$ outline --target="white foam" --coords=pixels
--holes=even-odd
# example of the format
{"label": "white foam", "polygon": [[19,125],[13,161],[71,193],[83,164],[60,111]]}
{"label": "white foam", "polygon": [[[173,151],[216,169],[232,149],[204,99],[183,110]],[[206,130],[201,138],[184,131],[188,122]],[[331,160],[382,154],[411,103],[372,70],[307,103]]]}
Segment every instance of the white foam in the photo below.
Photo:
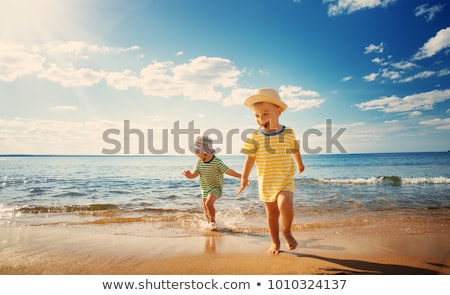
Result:
{"label": "white foam", "polygon": [[423,177],[405,177],[403,178],[402,179],[402,183],[407,184],[428,184],[426,183],[433,184],[450,184],[450,178],[446,177],[429,177],[431,178]]}

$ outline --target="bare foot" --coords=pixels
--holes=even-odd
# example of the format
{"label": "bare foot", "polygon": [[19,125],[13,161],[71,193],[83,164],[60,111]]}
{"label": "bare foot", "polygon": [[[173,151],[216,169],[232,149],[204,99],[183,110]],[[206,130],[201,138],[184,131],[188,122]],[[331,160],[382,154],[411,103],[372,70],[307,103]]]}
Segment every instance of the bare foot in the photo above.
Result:
{"label": "bare foot", "polygon": [[210,231],[217,231],[218,230],[217,226],[215,222],[211,222],[210,225]]}
{"label": "bare foot", "polygon": [[298,244],[297,242],[291,233],[289,233],[285,235],[285,237],[286,243],[289,250],[295,250]]}
{"label": "bare foot", "polygon": [[272,245],[266,252],[270,254],[279,254],[280,250],[280,245],[276,243],[272,243]]}

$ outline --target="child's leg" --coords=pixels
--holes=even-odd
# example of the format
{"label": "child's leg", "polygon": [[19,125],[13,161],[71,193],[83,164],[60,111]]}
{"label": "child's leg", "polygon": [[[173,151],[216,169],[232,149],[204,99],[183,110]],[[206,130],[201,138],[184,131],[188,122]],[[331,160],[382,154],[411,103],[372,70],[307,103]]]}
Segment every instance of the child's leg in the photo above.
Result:
{"label": "child's leg", "polygon": [[278,221],[280,213],[278,206],[276,201],[274,202],[266,202],[264,203],[265,207],[268,227],[272,242],[272,246],[267,250],[268,253],[277,254],[278,254],[280,249],[279,228],[279,223]]}
{"label": "child's leg", "polygon": [[294,215],[293,200],[293,193],[288,191],[281,191],[278,196],[277,203],[278,201],[278,207],[280,211],[281,218],[282,224],[282,232],[289,250],[294,250],[297,246],[297,242],[293,236],[291,230]]}
{"label": "child's leg", "polygon": [[210,220],[210,218],[206,204],[206,202],[207,198],[202,198],[203,204],[203,206],[205,217],[208,223],[212,222]]}
{"label": "child's leg", "polygon": [[215,209],[214,204],[217,198],[216,195],[210,193],[206,199],[204,199],[204,207],[208,216],[209,216],[209,222],[215,222]]}

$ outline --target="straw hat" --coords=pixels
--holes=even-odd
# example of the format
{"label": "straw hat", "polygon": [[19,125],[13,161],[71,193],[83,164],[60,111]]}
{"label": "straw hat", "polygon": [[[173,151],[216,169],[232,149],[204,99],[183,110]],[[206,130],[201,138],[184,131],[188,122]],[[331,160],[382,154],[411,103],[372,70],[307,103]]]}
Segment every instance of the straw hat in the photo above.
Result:
{"label": "straw hat", "polygon": [[212,147],[212,141],[209,137],[205,136],[198,136],[194,144],[194,152],[197,153],[215,154],[215,150]]}
{"label": "straw hat", "polygon": [[276,105],[281,108],[281,111],[284,111],[287,107],[287,106],[281,99],[278,92],[276,90],[269,88],[265,88],[261,89],[258,89],[255,93],[255,94],[247,98],[244,103],[247,107],[251,108],[253,104],[260,102],[268,102],[273,104]]}

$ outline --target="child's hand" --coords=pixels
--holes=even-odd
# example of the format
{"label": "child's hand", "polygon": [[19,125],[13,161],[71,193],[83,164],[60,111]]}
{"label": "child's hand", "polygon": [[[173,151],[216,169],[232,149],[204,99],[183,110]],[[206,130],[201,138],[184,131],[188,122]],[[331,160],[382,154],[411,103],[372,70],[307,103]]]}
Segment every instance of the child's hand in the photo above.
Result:
{"label": "child's hand", "polygon": [[236,192],[237,195],[239,195],[245,188],[247,186],[252,183],[250,182],[246,179],[241,179],[241,185]]}
{"label": "child's hand", "polygon": [[299,171],[297,172],[301,173],[305,170],[305,166],[302,164],[300,165],[299,165],[298,169]]}
{"label": "child's hand", "polygon": [[191,179],[195,177],[193,173],[192,174],[190,170],[186,170],[181,173],[186,177],[186,178]]}

